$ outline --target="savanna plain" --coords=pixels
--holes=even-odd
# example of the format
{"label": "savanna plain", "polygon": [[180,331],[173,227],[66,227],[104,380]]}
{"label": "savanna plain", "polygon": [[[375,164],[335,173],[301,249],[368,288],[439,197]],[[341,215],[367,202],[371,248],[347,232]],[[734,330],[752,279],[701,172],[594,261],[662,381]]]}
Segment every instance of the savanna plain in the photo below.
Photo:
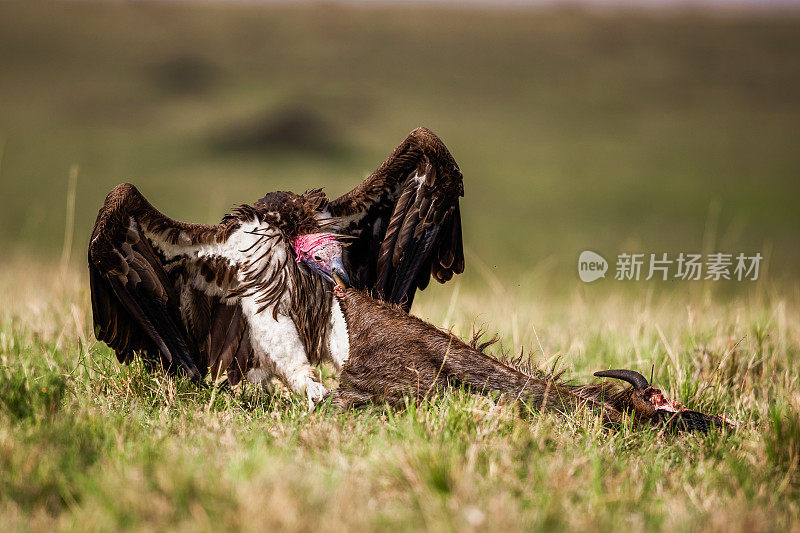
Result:
{"label": "savanna plain", "polygon": [[[558,9],[512,10],[212,4],[2,2],[0,6],[0,422],[0,523],[4,530],[341,530],[503,530],[507,529],[768,531],[800,529],[800,426],[799,361],[800,176],[800,18],[796,13]],[[84,254],[93,218],[110,187],[131,180],[162,211],[183,221],[214,222],[232,206],[280,189],[299,191],[322,185],[334,197],[362,180],[414,126],[426,125],[442,137],[462,167],[466,192],[462,205],[468,272],[420,294],[412,312],[464,337],[480,326],[500,335],[503,346],[580,383],[609,367],[635,368],[689,408],[724,414],[740,422],[737,431],[682,436],[629,426],[609,430],[588,414],[519,418],[512,404],[457,392],[400,408],[338,413],[323,406],[313,411],[283,390],[202,388],[117,362],[112,351],[93,337]],[[621,252],[760,252],[764,259],[758,281],[615,281],[613,259]],[[612,262],[607,278],[586,285],[576,277],[577,256],[583,249],[598,251]],[[327,386],[337,383],[331,367],[321,368]]]}

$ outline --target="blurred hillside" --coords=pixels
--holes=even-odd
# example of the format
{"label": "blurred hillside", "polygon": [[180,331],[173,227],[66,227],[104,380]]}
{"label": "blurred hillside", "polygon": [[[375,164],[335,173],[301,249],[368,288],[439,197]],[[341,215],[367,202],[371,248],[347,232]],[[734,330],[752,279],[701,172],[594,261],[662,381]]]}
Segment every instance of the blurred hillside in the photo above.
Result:
{"label": "blurred hillside", "polygon": [[331,197],[344,192],[368,174],[417,125],[427,125],[443,138],[462,167],[467,192],[462,209],[472,274],[479,257],[504,278],[535,275],[576,284],[575,263],[580,250],[591,249],[612,257],[619,251],[670,252],[720,249],[731,253],[760,251],[769,257],[769,279],[793,280],[800,265],[800,149],[800,18],[786,15],[602,11],[548,9],[535,11],[337,6],[298,7],[135,3],[70,4],[2,2],[0,8],[0,239],[4,251],[60,256],[63,239],[68,171],[78,164],[74,261],[81,260],[94,216],[109,188],[122,181],[133,181],[155,205],[174,218],[213,223],[234,204],[253,201],[270,190],[324,187]]}

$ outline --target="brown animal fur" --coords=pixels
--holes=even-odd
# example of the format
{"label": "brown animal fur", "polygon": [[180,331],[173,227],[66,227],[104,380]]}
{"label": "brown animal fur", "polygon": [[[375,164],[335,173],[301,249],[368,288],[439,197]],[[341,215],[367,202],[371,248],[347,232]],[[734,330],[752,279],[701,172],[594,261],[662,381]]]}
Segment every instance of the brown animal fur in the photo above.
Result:
{"label": "brown animal fur", "polygon": [[532,409],[570,413],[583,406],[601,415],[607,423],[620,423],[623,418],[622,412],[629,403],[629,392],[604,384],[576,386],[563,383],[555,376],[518,369],[482,352],[488,343],[479,344],[478,335],[468,344],[452,334],[405,313],[400,309],[371,298],[355,289],[348,289],[338,298],[348,326],[350,344],[350,356],[340,375],[339,387],[331,393],[332,406],[339,408],[355,407],[371,402],[397,404],[407,397],[419,400],[453,387],[463,387],[473,393],[502,393],[522,401]]}
{"label": "brown animal fur", "polygon": [[494,340],[480,343],[480,333],[468,344],[452,334],[405,313],[402,309],[371,298],[359,291],[338,286],[335,291],[346,320],[350,343],[350,356],[342,371],[338,388],[331,393],[331,404],[337,408],[350,408],[373,402],[395,404],[408,397],[418,401],[453,387],[462,387],[473,393],[501,393],[521,402],[526,408],[523,413],[533,410],[558,412],[564,414],[584,408],[600,416],[606,425],[618,425],[629,415],[633,423],[660,426],[677,431],[707,431],[712,428],[733,428],[736,424],[721,415],[710,415],[690,410],[667,398],[638,373],[628,370],[613,370],[598,372],[597,376],[622,379],[632,384],[631,388],[621,389],[608,384],[574,385],[564,383],[559,376],[511,363],[507,364],[483,352]]}

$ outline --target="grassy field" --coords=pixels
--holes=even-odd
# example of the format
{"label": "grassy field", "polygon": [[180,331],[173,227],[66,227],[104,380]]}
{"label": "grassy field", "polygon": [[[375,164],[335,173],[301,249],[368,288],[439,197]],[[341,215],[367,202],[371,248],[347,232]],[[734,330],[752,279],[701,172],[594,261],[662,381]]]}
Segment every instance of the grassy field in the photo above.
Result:
{"label": "grassy field", "polygon": [[[797,298],[764,294],[719,304],[677,298],[613,297],[594,302],[579,292],[557,305],[540,305],[536,294],[498,293],[489,305],[485,293],[458,290],[451,302],[426,300],[416,311],[438,323],[453,323],[457,332],[467,335],[475,317],[492,317],[506,344],[532,346],[539,362],[558,357],[571,378],[586,381],[594,370],[617,365],[645,369],[655,364],[655,383],[691,407],[729,415],[743,424],[735,434],[672,436],[644,430],[605,431],[592,416],[517,418],[513,407],[458,393],[407,409],[340,414],[323,410],[308,412],[304,401],[280,392],[271,398],[253,386],[234,393],[214,392],[146,373],[140,366],[119,368],[110,349],[91,338],[86,283],[74,270],[55,281],[30,264],[5,266],[0,273],[2,295],[0,321],[0,522],[11,529],[149,529],[216,530],[220,528],[309,530],[370,529],[488,530],[531,529],[735,531],[797,530],[800,510],[800,429],[797,362],[800,351]],[[21,268],[32,276],[20,281]]]}
{"label": "grassy field", "polygon": [[[800,530],[800,289],[796,274],[800,266],[800,149],[800,18],[796,15],[560,9],[532,11],[416,8],[290,7],[200,4],[0,2],[0,341],[0,528],[4,530],[227,529],[503,530],[508,529],[735,531]],[[397,411],[308,412],[303,400],[250,387],[233,393],[204,390],[116,363],[113,353],[94,339],[83,258],[89,229],[104,195],[116,182],[132,181],[168,215],[186,220],[214,222],[232,205],[277,189],[301,190],[322,185],[333,196],[354,185],[418,124],[432,127],[450,147],[465,174],[464,222],[468,272],[452,283],[427,290],[415,301],[414,313],[464,335],[481,324],[500,334],[506,346],[526,347],[543,366],[556,362],[574,381],[588,381],[595,370],[618,366],[654,371],[655,384],[689,407],[728,415],[742,423],[737,433],[674,437],[653,431],[604,431],[591,416],[518,418],[511,406],[458,393]],[[767,258],[759,282],[579,282],[575,262],[584,248],[602,252],[759,251]],[[77,173],[74,219],[67,216],[69,169]],[[74,221],[74,241],[63,255],[65,220]],[[323,368],[327,385],[336,385],[331,368]]]}

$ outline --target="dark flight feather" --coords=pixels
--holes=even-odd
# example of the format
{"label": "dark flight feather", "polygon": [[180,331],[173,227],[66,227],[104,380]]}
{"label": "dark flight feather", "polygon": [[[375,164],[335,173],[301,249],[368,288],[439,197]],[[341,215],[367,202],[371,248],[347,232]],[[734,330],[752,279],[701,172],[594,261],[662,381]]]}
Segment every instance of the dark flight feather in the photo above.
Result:
{"label": "dark flight feather", "polygon": [[328,204],[327,210],[332,217],[340,217],[343,221],[336,227],[339,232],[353,237],[354,241],[346,251],[346,259],[354,286],[359,289],[372,291],[377,297],[409,309],[416,291],[426,287],[431,276],[441,283],[464,271],[459,201],[464,192],[461,171],[443,142],[427,128],[416,128],[394,151],[379,168],[355,189]]}

